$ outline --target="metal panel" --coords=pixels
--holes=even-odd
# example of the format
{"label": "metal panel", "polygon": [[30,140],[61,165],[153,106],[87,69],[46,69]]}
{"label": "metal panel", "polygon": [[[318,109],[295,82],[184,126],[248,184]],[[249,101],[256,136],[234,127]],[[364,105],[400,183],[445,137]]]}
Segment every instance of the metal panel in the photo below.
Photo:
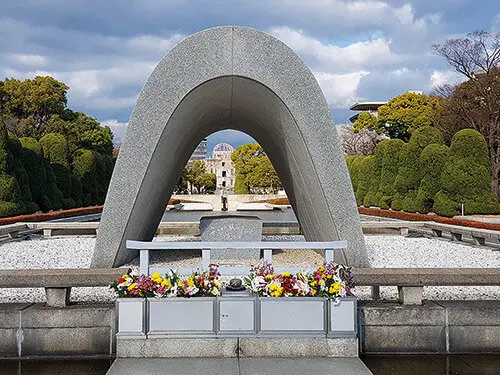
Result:
{"label": "metal panel", "polygon": [[260,306],[260,328],[263,333],[268,332],[272,333],[287,332],[321,332],[326,333],[325,314],[325,300],[320,298],[310,298],[293,297],[289,298],[259,298]]}
{"label": "metal panel", "polygon": [[214,306],[215,298],[205,297],[197,297],[195,298],[180,298],[148,299],[149,333],[170,332],[183,333],[187,334],[197,332],[214,332]]}
{"label": "metal panel", "polygon": [[119,298],[117,301],[118,327],[118,333],[130,335],[136,334],[141,335],[145,333],[145,308],[146,300],[139,298]]}
{"label": "metal panel", "polygon": [[228,298],[228,299],[219,299],[219,328],[221,333],[228,332],[250,331],[255,332],[255,299],[249,298]]}
{"label": "metal panel", "polygon": [[328,324],[329,328],[328,337],[352,337],[357,335],[357,299],[354,297],[345,297],[340,299],[338,305],[328,300],[329,308],[329,320]]}

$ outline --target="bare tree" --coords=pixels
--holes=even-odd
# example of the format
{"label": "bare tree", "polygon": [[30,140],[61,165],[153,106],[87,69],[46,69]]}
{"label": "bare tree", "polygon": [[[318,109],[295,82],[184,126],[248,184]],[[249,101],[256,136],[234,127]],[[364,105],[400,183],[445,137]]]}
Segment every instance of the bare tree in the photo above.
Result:
{"label": "bare tree", "polygon": [[450,39],[441,44],[435,44],[431,46],[432,50],[438,55],[443,57],[451,67],[468,78],[473,79],[476,73],[480,72],[489,74],[492,68],[496,66],[500,63],[500,33],[490,33],[483,31],[475,31],[470,33],[464,38]]}
{"label": "bare tree", "polygon": [[443,98],[446,99],[451,97],[456,89],[459,85],[458,83],[454,84],[450,84],[446,83],[446,84],[439,85],[434,87],[431,93],[431,96],[438,96]]}
{"label": "bare tree", "polygon": [[375,130],[363,129],[359,130],[359,132],[355,132],[352,125],[339,125],[337,128],[343,149],[346,155],[370,155],[374,153],[377,143],[390,137],[379,134]]}

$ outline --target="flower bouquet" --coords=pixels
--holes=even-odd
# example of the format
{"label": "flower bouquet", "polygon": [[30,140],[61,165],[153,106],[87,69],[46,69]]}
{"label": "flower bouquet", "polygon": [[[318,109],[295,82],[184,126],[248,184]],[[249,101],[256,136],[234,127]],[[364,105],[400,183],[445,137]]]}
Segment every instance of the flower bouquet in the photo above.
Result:
{"label": "flower bouquet", "polygon": [[331,262],[320,266],[313,272],[300,271],[294,275],[289,272],[284,272],[280,274],[275,273],[272,264],[266,263],[252,268],[248,276],[244,279],[244,283],[251,292],[260,296],[271,297],[323,297],[336,302],[339,298],[350,294],[354,286],[351,272],[349,267]]}
{"label": "flower bouquet", "polygon": [[211,264],[208,271],[200,272],[193,272],[190,276],[180,277],[177,271],[170,270],[163,275],[155,271],[151,276],[147,275],[139,275],[125,274],[120,278],[112,282],[110,286],[119,298],[136,297],[141,297],[145,298],[152,297],[160,298],[167,297],[188,297],[211,296],[220,296],[220,290],[222,286],[218,279],[220,275],[217,264]]}

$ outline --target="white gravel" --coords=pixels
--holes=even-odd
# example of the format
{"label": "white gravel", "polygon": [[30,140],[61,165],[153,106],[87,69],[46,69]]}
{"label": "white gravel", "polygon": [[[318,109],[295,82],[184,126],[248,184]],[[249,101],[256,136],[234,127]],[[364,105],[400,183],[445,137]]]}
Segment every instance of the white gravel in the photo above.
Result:
{"label": "white gravel", "polygon": [[[440,239],[417,238],[383,235],[369,235],[365,237],[369,259],[372,267],[500,267],[500,251],[495,251],[490,248],[472,246]],[[0,244],[0,269],[47,268],[85,268],[90,266],[95,239],[90,237],[73,237],[71,238],[52,238],[48,239],[34,238],[30,240]],[[500,287],[425,287],[424,298],[441,300],[446,299],[500,299]],[[150,263],[157,267],[182,267],[197,266],[201,264],[201,258],[198,251],[178,252],[171,253],[168,257],[165,253],[153,252]],[[312,268],[322,262],[322,256],[312,251],[283,251],[274,253],[273,258],[275,265],[297,265]],[[43,288],[23,289],[0,289],[0,302],[40,302],[45,300]],[[109,288],[73,288],[72,300],[89,302],[113,300],[113,294]],[[304,241],[303,236],[278,235],[280,236],[263,236],[263,240],[284,241]],[[165,241],[199,241],[199,237],[183,236],[165,236],[155,239]],[[396,287],[381,287],[381,298],[393,299],[397,297]],[[363,299],[369,298],[369,287],[358,287],[356,294]],[[138,270],[138,258],[126,266]]]}

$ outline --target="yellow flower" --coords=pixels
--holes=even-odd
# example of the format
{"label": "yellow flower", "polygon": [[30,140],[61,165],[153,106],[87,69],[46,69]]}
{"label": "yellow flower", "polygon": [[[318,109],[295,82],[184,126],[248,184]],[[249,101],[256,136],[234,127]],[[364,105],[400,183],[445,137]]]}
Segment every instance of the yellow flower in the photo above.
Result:
{"label": "yellow flower", "polygon": [[128,274],[124,274],[123,273],[122,278],[125,279],[129,278],[129,275]]}
{"label": "yellow flower", "polygon": [[187,279],[187,282],[190,287],[193,287],[194,285],[194,279],[191,277]]}
{"label": "yellow flower", "polygon": [[329,293],[332,294],[338,293],[342,288],[340,284],[337,282],[333,284],[332,284],[329,289]]}
{"label": "yellow flower", "polygon": [[289,272],[283,272],[282,275],[284,277],[291,277],[291,273]]}
{"label": "yellow flower", "polygon": [[332,279],[333,275],[329,274],[328,276],[327,274],[327,279]]}
{"label": "yellow flower", "polygon": [[169,280],[167,279],[166,279],[162,281],[161,284],[163,286],[169,288],[171,288],[171,284]]}
{"label": "yellow flower", "polygon": [[136,283],[132,283],[128,288],[129,291],[133,290],[136,286]]}
{"label": "yellow flower", "polygon": [[161,276],[159,272],[155,272],[151,275],[152,279],[161,279]]}
{"label": "yellow flower", "polygon": [[317,269],[318,271],[323,272],[324,271],[324,267],[323,266],[319,266]]}
{"label": "yellow flower", "polygon": [[270,280],[271,280],[273,276],[271,275],[267,275],[266,274],[265,279],[269,281]]}
{"label": "yellow flower", "polygon": [[311,293],[312,296],[314,296],[317,292],[314,288]]}
{"label": "yellow flower", "polygon": [[269,287],[269,290],[272,292],[277,290],[278,288],[277,284],[273,283],[271,283]]}
{"label": "yellow flower", "polygon": [[283,289],[282,287],[278,287],[280,288],[276,288],[276,290],[270,293],[271,297],[280,297],[282,295]]}

